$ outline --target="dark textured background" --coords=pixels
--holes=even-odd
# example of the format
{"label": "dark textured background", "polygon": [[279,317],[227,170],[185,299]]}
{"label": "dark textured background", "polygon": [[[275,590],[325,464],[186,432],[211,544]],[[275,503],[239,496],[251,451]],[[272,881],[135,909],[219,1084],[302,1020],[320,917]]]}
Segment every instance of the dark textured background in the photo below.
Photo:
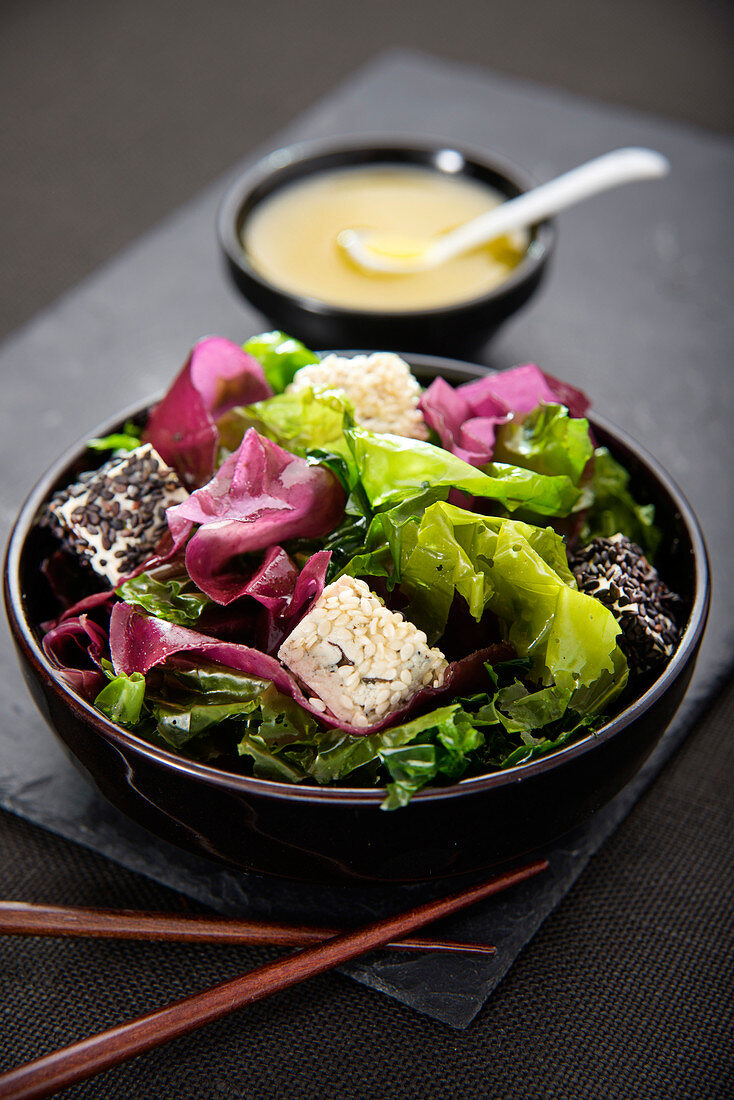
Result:
{"label": "dark textured background", "polygon": [[[731,4],[674,0],[543,3],[386,3],[183,3],[6,1],[0,9],[0,83],[3,106],[0,158],[0,252],[3,258],[2,331],[10,331],[242,156],[384,45],[408,45],[725,131],[731,129]],[[731,735],[734,696],[731,691],[716,706],[528,948],[471,1029],[459,1034],[336,976],[326,976],[69,1092],[89,1097],[434,1096],[724,1097],[732,1092],[731,855],[732,790]],[[0,939],[0,1066],[5,1067],[237,972],[265,955],[253,951]],[[28,900],[180,909],[188,903],[167,891],[10,817],[0,817],[0,895]]]}
{"label": "dark textured background", "polygon": [[0,333],[12,329],[243,156],[380,50],[402,45],[727,132],[734,131],[731,72],[734,12],[731,0],[369,0],[192,0],[2,0],[0,7],[0,210],[0,254],[7,275],[0,300]]}

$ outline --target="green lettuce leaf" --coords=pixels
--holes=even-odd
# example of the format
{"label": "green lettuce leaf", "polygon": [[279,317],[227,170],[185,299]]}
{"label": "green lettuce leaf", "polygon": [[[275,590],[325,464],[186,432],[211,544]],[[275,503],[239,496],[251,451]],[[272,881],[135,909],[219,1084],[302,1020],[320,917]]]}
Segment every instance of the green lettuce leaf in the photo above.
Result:
{"label": "green lettuce leaf", "polygon": [[244,714],[254,712],[257,707],[257,699],[247,702],[240,700],[233,700],[226,703],[191,702],[178,704],[173,702],[151,701],[150,710],[157,724],[157,732],[163,740],[177,750],[203,734],[221,726],[227,719],[240,719]]}
{"label": "green lettuce leaf", "polygon": [[574,485],[578,485],[588,463],[593,456],[593,447],[589,435],[589,427],[587,419],[571,417],[564,406],[550,404],[539,406],[522,419],[508,421],[497,429],[493,460],[526,468],[545,475],[566,475]]}
{"label": "green lettuce leaf", "polygon": [[140,720],[146,691],[146,682],[143,674],[135,672],[129,676],[122,674],[112,677],[95,698],[95,706],[113,721],[127,727],[136,726]]}
{"label": "green lettuce leaf", "polygon": [[162,671],[164,681],[160,688],[170,696],[181,695],[188,697],[200,696],[209,701],[220,703],[241,701],[249,704],[253,699],[257,699],[271,686],[270,681],[251,676],[222,664],[200,660],[196,662],[179,657],[176,664],[166,666]]}
{"label": "green lettuce leaf", "polygon": [[387,784],[387,795],[380,808],[386,810],[394,810],[406,805],[415,793],[436,777],[439,771],[436,748],[433,744],[418,743],[392,750],[386,750],[380,754],[392,780]]}
{"label": "green lettuce leaf", "polygon": [[468,715],[458,703],[438,708],[430,713],[376,734],[359,737],[348,735],[332,735],[332,743],[323,746],[312,763],[309,774],[321,784],[334,782],[373,762],[380,761],[389,776],[388,793],[382,808],[392,809],[405,804],[416,791],[441,774],[453,779],[460,778],[468,765],[468,757],[483,741],[483,734],[474,727]]}
{"label": "green lettuce leaf", "polygon": [[99,451],[129,452],[140,445],[142,433],[142,429],[132,421],[126,421],[122,432],[112,433],[104,437],[96,437],[88,440],[87,447],[92,450]]}
{"label": "green lettuce leaf", "polygon": [[572,694],[572,688],[554,685],[531,692],[518,680],[514,685],[500,690],[497,695],[495,707],[499,721],[508,733],[518,733],[529,736],[533,731],[564,719]]}
{"label": "green lettuce leaf", "polygon": [[[528,543],[563,583],[575,588],[576,583],[568,567],[563,539],[550,528],[541,528],[513,520],[479,515],[443,502],[426,505],[423,498],[411,498],[396,508],[379,514],[373,520],[368,533],[365,552],[355,557],[344,571],[354,576],[385,576],[400,584],[401,591],[411,599],[406,614],[435,641],[442,635],[456,591],[464,597],[474,618],[479,621],[496,586],[491,574],[499,531]],[[514,612],[507,606],[505,617],[509,619]]]}
{"label": "green lettuce leaf", "polygon": [[262,366],[266,379],[276,394],[283,392],[293,379],[297,370],[304,366],[318,361],[318,356],[299,341],[280,331],[273,331],[252,337],[243,346],[244,350],[258,360]]}
{"label": "green lettuce leaf", "polygon": [[309,766],[316,755],[322,731],[313,717],[271,685],[260,698],[260,710],[256,721],[252,721],[237,747],[238,754],[251,758],[253,773],[256,777],[284,782],[301,782],[309,776]]}
{"label": "green lettuce leaf", "polygon": [[[198,751],[189,744],[214,730],[221,732],[221,752],[232,751],[242,731],[237,723],[258,712],[261,698],[272,685],[267,681],[252,677],[211,661],[195,665],[183,661],[181,666],[168,666],[150,673],[146,704],[148,711],[155,723],[158,736],[167,744],[178,750],[185,748],[196,756]],[[207,744],[207,756],[211,756],[211,745]]]}
{"label": "green lettuce leaf", "polygon": [[429,506],[421,518],[407,516],[401,525],[394,523],[391,511],[376,517],[370,530],[376,542],[370,553],[356,556],[345,570],[351,574],[389,576],[409,602],[404,614],[426,632],[432,643],[443,634],[455,593],[463,597],[477,622],[488,609],[504,623],[507,639],[522,657],[530,657],[534,676],[545,686],[555,685],[569,693],[569,705],[583,714],[598,710],[625,686],[627,675],[626,662],[615,644],[620,629],[613,615],[597,600],[578,591],[567,563],[563,540],[551,528],[541,528],[509,519],[477,515],[442,501]]}
{"label": "green lettuce leaf", "polygon": [[[481,750],[481,771],[491,767],[500,769],[520,765],[559,749],[573,738],[602,723],[604,718],[580,714],[569,706],[573,693],[566,687],[556,685],[531,691],[519,679],[496,690],[494,698],[477,709],[474,700],[463,701],[471,711],[474,724],[484,726],[485,742]],[[491,720],[494,714],[494,725]]]}
{"label": "green lettuce leaf", "polygon": [[300,782],[312,775],[312,768],[322,743],[329,744],[334,735],[331,731],[322,731],[316,720],[293,701],[280,693],[271,684],[261,697],[259,715],[249,725],[237,748],[239,755],[250,757],[252,764],[253,774],[259,778],[290,782]]}
{"label": "green lettuce leaf", "polygon": [[[254,404],[232,409],[218,421],[220,444],[230,452],[238,447],[247,430],[253,427],[262,435],[272,440],[282,447],[301,456],[315,450],[340,455],[350,468],[354,465],[343,431],[353,422],[351,406],[341,391],[323,390],[316,391],[306,388],[281,394]],[[356,477],[350,475],[352,483]]]}
{"label": "green lettuce leaf", "polygon": [[654,522],[655,510],[653,505],[641,505],[637,503],[629,489],[630,474],[610,453],[604,446],[595,450],[593,475],[589,489],[591,501],[580,536],[581,541],[585,543],[596,537],[610,537],[617,533],[622,533],[639,545],[648,556],[653,557],[662,536]]}
{"label": "green lettuce leaf", "polygon": [[351,427],[345,433],[354,457],[358,475],[372,508],[378,510],[425,492],[433,493],[433,499],[445,499],[452,487],[476,497],[491,499],[510,511],[524,506],[544,515],[568,515],[578,500],[581,493],[566,475],[550,476],[509,464],[493,463],[485,471],[477,469],[446,450],[429,443],[388,434],[377,434],[358,427]]}
{"label": "green lettuce leaf", "polygon": [[189,626],[197,621],[205,608],[211,605],[209,598],[203,594],[185,574],[164,579],[158,579],[151,573],[144,573],[125,582],[116,590],[119,597],[126,603],[140,607],[157,618],[180,625]]}
{"label": "green lettuce leaf", "polygon": [[357,577],[370,576],[388,578],[388,587],[393,587],[400,579],[401,560],[415,547],[420,521],[428,505],[432,502],[433,494],[429,491],[422,495],[411,497],[395,507],[374,516],[369,526],[363,549],[347,563],[341,572]]}

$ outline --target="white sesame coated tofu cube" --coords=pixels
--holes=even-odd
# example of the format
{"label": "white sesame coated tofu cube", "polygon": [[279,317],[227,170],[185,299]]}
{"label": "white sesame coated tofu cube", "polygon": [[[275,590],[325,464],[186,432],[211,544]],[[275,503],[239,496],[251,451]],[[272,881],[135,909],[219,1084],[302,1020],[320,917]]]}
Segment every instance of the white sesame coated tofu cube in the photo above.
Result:
{"label": "white sesame coated tofu cube", "polygon": [[280,647],[278,658],[313,692],[312,704],[318,709],[325,707],[339,720],[356,727],[366,728],[402,707],[422,688],[440,685],[448,665],[440,650],[428,647],[426,635],[398,613],[389,610],[365,582],[351,577],[343,577],[326,587],[307,614]]}
{"label": "white sesame coated tofu cube", "polygon": [[343,391],[352,405],[357,423],[374,432],[394,434],[424,440],[428,439],[428,431],[419,406],[421,388],[404,360],[394,353],[381,352],[370,355],[360,355],[349,358],[332,354],[325,357],[318,363],[310,364],[297,371],[289,389],[294,390],[310,387],[314,389],[327,388]]}
{"label": "white sesame coated tofu cube", "polygon": [[176,475],[150,444],[143,444],[123,456],[111,459],[98,470],[84,476],[82,480],[56,495],[49,506],[49,522],[65,540],[66,545],[113,586],[151,555],[167,528],[166,509],[183,501],[188,495]]}

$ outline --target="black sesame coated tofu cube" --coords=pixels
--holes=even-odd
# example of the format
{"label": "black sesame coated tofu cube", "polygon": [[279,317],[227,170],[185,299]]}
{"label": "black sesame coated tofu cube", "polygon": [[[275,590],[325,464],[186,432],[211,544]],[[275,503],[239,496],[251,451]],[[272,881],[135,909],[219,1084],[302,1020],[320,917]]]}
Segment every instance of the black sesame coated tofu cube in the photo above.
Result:
{"label": "black sesame coated tofu cube", "polygon": [[633,672],[642,672],[671,657],[679,640],[680,630],[673,615],[679,601],[660,578],[656,570],[647,560],[640,547],[620,533],[607,538],[598,537],[574,552],[570,563],[580,591],[599,599],[614,615],[623,631],[619,643]]}
{"label": "black sesame coated tofu cube", "polygon": [[188,495],[176,475],[150,444],[143,444],[123,456],[111,459],[99,469],[55,496],[49,506],[49,524],[64,538],[65,544],[113,587],[151,555],[167,528],[166,509],[183,501]]}

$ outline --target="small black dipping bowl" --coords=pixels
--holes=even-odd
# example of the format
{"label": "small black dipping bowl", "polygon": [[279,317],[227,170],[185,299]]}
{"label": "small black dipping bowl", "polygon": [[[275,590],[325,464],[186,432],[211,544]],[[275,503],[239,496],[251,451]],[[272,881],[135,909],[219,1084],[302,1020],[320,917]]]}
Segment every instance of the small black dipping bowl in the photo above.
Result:
{"label": "small black dipping bowl", "polygon": [[312,347],[328,349],[350,347],[384,347],[392,350],[473,355],[488,341],[501,324],[525,304],[540,284],[554,243],[555,229],[550,219],[531,229],[531,239],[524,258],[500,285],[479,297],[437,308],[391,312],[352,309],[292,293],[269,282],[251,265],[242,243],[243,227],[256,205],[282,187],[315,174],[339,168],[386,164],[426,167],[451,176],[461,176],[485,183],[511,199],[529,189],[533,183],[521,170],[499,159],[437,143],[411,144],[381,140],[372,144],[300,144],[275,151],[245,172],[224,196],[218,215],[218,236],[230,275],[243,296],[276,326]]}
{"label": "small black dipping bowl", "polygon": [[[596,436],[630,471],[637,498],[654,504],[663,536],[657,564],[662,577],[682,598],[682,637],[673,656],[657,677],[643,683],[635,697],[619,701],[619,711],[603,728],[555,754],[522,766],[419,792],[407,807],[391,812],[381,811],[382,789],[296,786],[229,773],[157,748],[110,721],[67,686],[42,652],[40,624],[58,615],[57,605],[39,572],[48,547],[47,536],[35,526],[36,517],[54,491],[100,460],[81,442],[63,455],[41,479],[20,511],[7,548],[4,582],[7,613],[23,672],[38,706],[78,766],[110,802],[142,826],[178,846],[238,868],[320,883],[369,883],[439,879],[488,868],[543,846],[581,823],[613,797],[638,770],[664,732],[683,696],[692,673],[709,611],[708,557],[697,521],[681,493],[659,464],[623,432],[597,417],[590,418]],[[439,375],[455,385],[486,374],[479,366],[417,355],[408,357],[417,379],[426,384]],[[136,406],[99,426],[85,438],[108,435],[132,416],[144,417],[145,406]]]}

